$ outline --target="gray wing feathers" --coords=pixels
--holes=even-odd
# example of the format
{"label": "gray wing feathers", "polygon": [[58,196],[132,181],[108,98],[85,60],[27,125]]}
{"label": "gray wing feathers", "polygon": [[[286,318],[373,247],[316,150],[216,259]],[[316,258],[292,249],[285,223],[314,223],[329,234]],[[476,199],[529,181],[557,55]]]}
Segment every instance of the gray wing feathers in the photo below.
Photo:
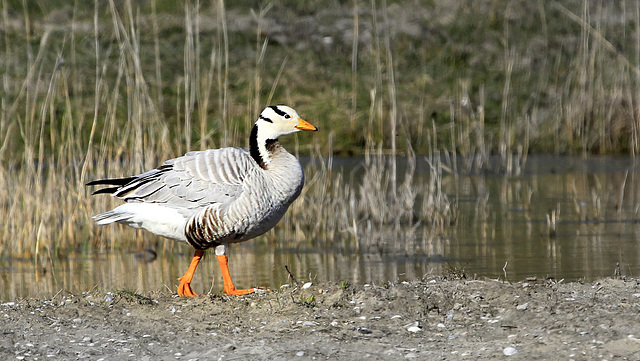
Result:
{"label": "gray wing feathers", "polygon": [[158,182],[149,182],[144,184],[143,184],[138,187],[135,192],[135,196],[138,198],[143,198],[151,196],[153,194],[159,190],[164,187],[164,185]]}
{"label": "gray wing feathers", "polygon": [[199,179],[222,185],[241,185],[247,173],[251,166],[249,157],[247,151],[237,148],[224,148],[226,149],[207,150],[207,151],[187,153],[184,157],[177,158],[173,164],[175,169],[183,169],[188,175],[194,179]]}
{"label": "gray wing feathers", "polygon": [[185,156],[166,161],[162,166],[152,171],[137,176],[135,180],[124,186],[113,195],[131,202],[163,203],[168,206],[190,213],[208,205],[217,204],[224,206],[231,203],[239,197],[243,190],[243,182],[256,165],[252,160],[245,149],[236,148],[218,149],[187,153]]}
{"label": "gray wing feathers", "polygon": [[98,225],[105,225],[113,222],[126,221],[130,219],[133,215],[129,213],[115,212],[112,210],[91,217],[96,221]]}

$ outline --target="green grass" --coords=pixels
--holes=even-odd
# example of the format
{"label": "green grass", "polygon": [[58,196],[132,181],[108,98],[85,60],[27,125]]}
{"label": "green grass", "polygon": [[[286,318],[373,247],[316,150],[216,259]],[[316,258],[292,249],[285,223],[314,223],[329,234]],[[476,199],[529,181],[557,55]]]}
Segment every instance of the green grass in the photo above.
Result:
{"label": "green grass", "polygon": [[[0,254],[39,258],[42,252],[53,255],[78,247],[117,247],[127,233],[119,227],[97,230],[88,216],[116,204],[108,197],[89,197],[82,184],[98,177],[127,175],[155,167],[163,160],[193,149],[233,145],[246,147],[248,130],[262,107],[270,103],[291,105],[321,130],[312,137],[282,139],[290,150],[319,158],[308,170],[307,204],[317,204],[322,221],[318,226],[303,207],[294,207],[288,217],[296,240],[310,227],[328,239],[351,233],[351,246],[359,247],[359,242],[376,243],[380,236],[362,238],[362,221],[373,219],[373,229],[381,231],[385,225],[418,219],[438,230],[455,221],[455,206],[442,194],[440,154],[462,156],[462,163],[446,164],[456,172],[482,170],[489,154],[500,154],[505,172],[517,175],[530,152],[569,154],[636,154],[640,148],[637,117],[640,9],[633,3],[598,3],[538,1],[496,2],[333,1],[328,9],[324,2],[275,1],[268,6],[261,2],[205,2],[59,1],[6,1],[1,4],[0,69],[2,76],[0,128],[0,219]],[[335,177],[325,163],[334,155],[367,155],[371,182],[364,184]],[[430,156],[435,176],[431,184],[413,187],[411,173],[398,175],[390,154]]]}

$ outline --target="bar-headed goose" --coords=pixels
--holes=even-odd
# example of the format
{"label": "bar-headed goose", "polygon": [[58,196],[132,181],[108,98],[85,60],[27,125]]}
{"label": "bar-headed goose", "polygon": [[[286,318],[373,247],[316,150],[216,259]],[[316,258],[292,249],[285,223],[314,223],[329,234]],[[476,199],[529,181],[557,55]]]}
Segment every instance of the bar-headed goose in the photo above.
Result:
{"label": "bar-headed goose", "polygon": [[214,248],[219,262],[224,282],[224,293],[231,295],[254,293],[255,289],[236,289],[230,276],[225,248],[227,244],[246,241],[264,233],[276,225],[291,204],[300,194],[304,181],[303,171],[298,160],[279,144],[278,137],[302,130],[317,131],[316,127],[300,118],[296,111],[289,107],[280,105],[264,108],[251,132],[249,149],[227,148],[191,152],[181,157],[166,161],[156,169],[132,177],[91,181],[86,185],[112,185],[98,190],[92,194],[108,193],[127,202],[112,210],[93,217],[100,226],[116,222],[136,228],[141,228],[161,236],[188,243],[195,248],[195,254],[186,273],[181,277],[177,292],[181,296],[195,296],[190,284],[197,266],[206,249]]}

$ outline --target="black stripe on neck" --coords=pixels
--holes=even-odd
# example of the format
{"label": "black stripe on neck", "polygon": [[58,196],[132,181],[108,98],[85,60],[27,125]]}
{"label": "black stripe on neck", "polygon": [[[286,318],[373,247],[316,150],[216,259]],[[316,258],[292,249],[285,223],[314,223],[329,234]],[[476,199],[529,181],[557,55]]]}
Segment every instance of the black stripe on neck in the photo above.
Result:
{"label": "black stripe on neck", "polygon": [[269,106],[275,113],[282,117],[283,117],[287,114],[285,112],[280,109],[276,106]]}
{"label": "black stripe on neck", "polygon": [[258,126],[256,123],[252,129],[249,140],[249,149],[251,157],[256,161],[261,168],[265,169],[266,166],[262,157],[259,150],[257,137],[258,133]]}
{"label": "black stripe on neck", "polygon": [[[267,169],[267,164],[266,166],[265,160],[260,152],[260,149],[258,145],[258,125],[256,124],[252,129],[249,140],[249,147],[250,155],[262,169]],[[266,139],[265,142],[265,148],[267,152],[272,153],[279,145],[278,139]]]}

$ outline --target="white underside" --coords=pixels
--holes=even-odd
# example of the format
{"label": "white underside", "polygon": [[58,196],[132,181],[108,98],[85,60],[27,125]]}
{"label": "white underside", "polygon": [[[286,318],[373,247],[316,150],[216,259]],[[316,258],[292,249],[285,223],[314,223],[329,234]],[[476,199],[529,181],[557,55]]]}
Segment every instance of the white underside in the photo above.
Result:
{"label": "white underside", "polygon": [[160,236],[186,242],[185,227],[187,219],[176,210],[172,208],[152,203],[127,203],[117,207],[111,211],[98,215],[94,217],[99,225],[104,225],[116,222],[128,225],[134,228],[141,228]]}

